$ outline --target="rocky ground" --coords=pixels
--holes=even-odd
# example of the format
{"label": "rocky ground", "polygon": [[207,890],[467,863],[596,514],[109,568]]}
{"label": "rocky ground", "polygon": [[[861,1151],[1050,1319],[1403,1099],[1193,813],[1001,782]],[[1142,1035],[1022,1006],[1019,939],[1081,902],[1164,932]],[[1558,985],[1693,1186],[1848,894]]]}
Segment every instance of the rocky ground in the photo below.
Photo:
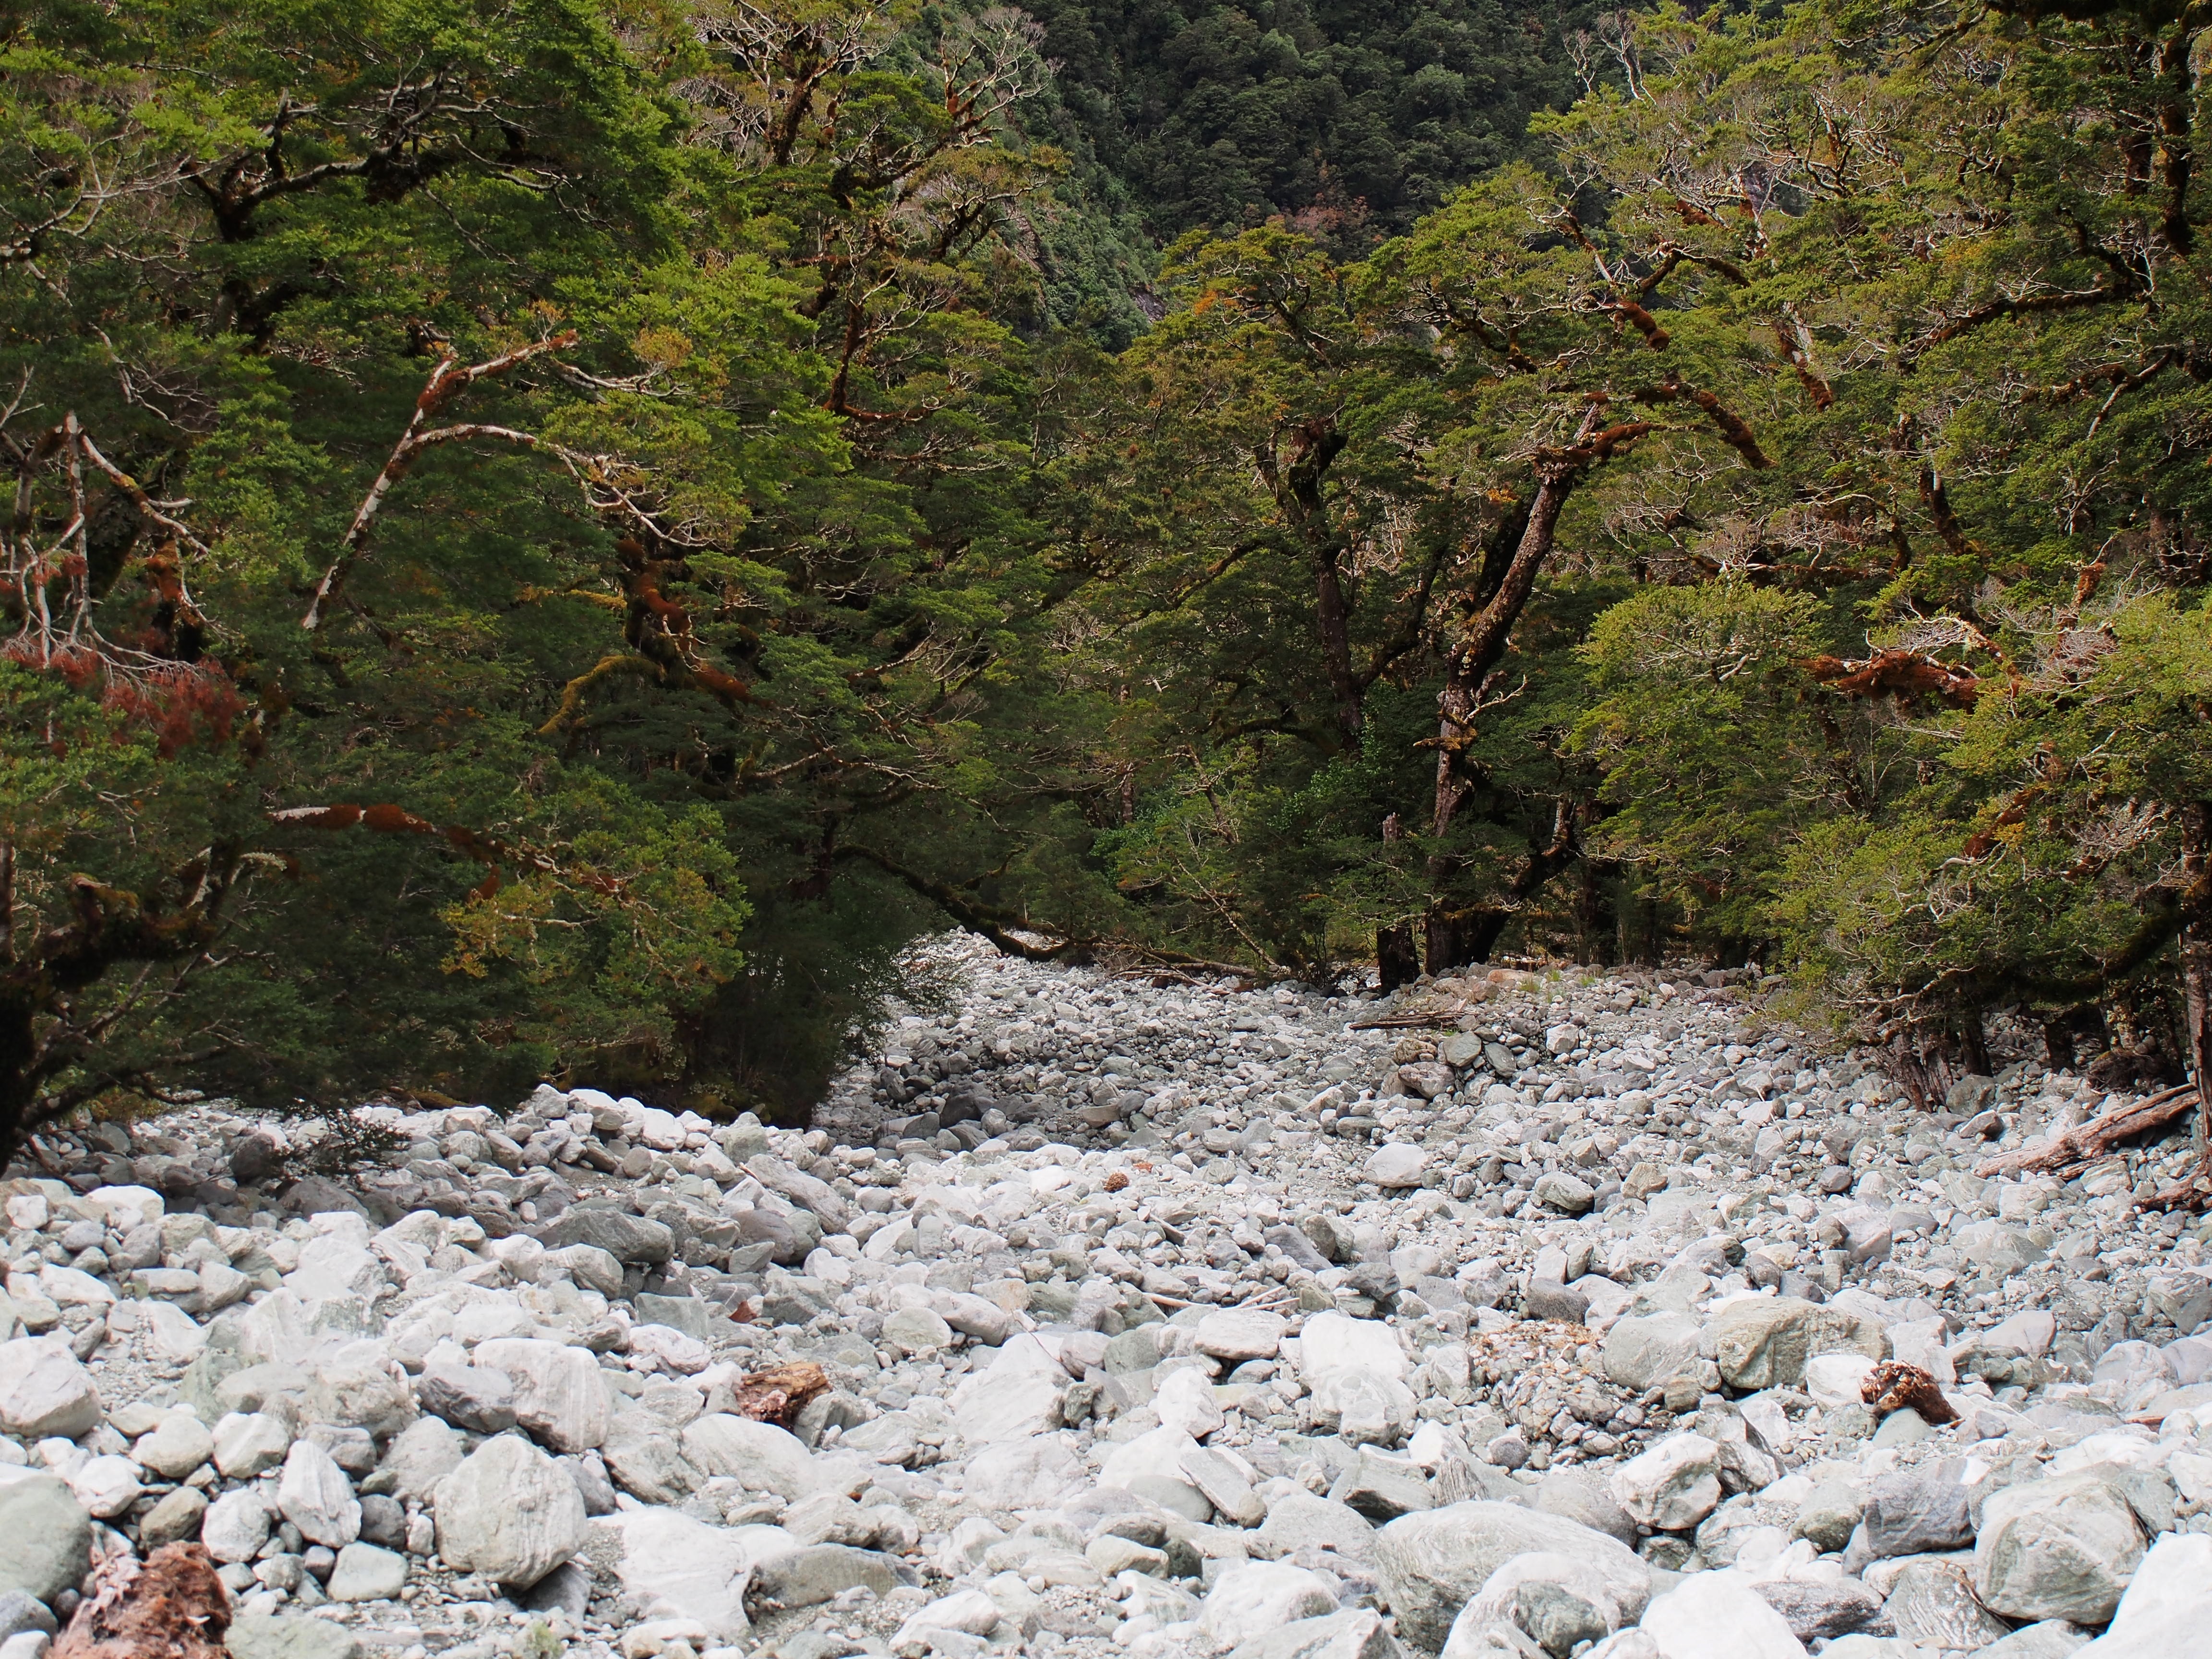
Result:
{"label": "rocky ground", "polygon": [[365,1109],[351,1142],[206,1108],[50,1141],[7,1182],[0,1389],[0,1659],[40,1659],[52,1631],[164,1544],[204,1545],[227,1585],[237,1659],[727,1659],[869,1653],[1380,1659],[1396,1653],[1656,1659],[2211,1655],[2212,1312],[2203,1224],[2135,1208],[2187,1159],[2178,1137],[2035,1172],[2037,1146],[2136,1102],[2022,1060],[1918,1113],[1850,1059],[1821,1055],[1769,1016],[1742,974],[1482,973],[1380,999],[1048,969],[949,941],[933,948],[945,1006],[904,1016],[804,1132],[713,1123],[593,1092],[543,1090],[509,1110]]}

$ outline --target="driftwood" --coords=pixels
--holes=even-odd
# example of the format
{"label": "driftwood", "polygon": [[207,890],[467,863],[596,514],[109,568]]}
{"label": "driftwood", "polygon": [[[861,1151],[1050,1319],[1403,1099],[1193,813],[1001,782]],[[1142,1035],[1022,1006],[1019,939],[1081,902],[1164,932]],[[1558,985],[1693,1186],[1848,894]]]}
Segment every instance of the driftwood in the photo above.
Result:
{"label": "driftwood", "polygon": [[2136,1207],[2144,1211],[2203,1210],[2212,1200],[2212,1170],[2200,1168],[2179,1182],[2156,1191],[2148,1196],[2137,1200]]}
{"label": "driftwood", "polygon": [[801,1361],[747,1375],[735,1385],[735,1410],[743,1417],[787,1428],[807,1404],[831,1387],[823,1369],[814,1362]]}
{"label": "driftwood", "polygon": [[2131,1105],[2119,1108],[2046,1140],[2000,1155],[1984,1163],[1974,1171],[1978,1177],[2031,1172],[2063,1173],[2100,1159],[2119,1143],[2147,1132],[2167,1127],[2191,1112],[2197,1093],[2193,1085],[2179,1085],[2148,1097]]}
{"label": "driftwood", "polygon": [[82,1604],[52,1650],[52,1659],[225,1659],[224,1638],[232,1616],[225,1589],[205,1548],[198,1543],[165,1545],[143,1564],[125,1552],[109,1557],[97,1571],[94,1595]]}
{"label": "driftwood", "polygon": [[1862,1400],[1872,1408],[1878,1421],[1899,1410],[1911,1409],[1932,1427],[1956,1421],[1957,1415],[1943,1395],[1934,1376],[1925,1369],[1900,1361],[1888,1360],[1880,1362],[1862,1384]]}

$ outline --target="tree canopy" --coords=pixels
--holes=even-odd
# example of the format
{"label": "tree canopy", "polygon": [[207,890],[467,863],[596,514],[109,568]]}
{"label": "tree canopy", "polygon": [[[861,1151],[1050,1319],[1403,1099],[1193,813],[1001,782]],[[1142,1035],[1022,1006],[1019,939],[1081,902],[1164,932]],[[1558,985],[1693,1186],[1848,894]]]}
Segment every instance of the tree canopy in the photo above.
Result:
{"label": "tree canopy", "polygon": [[0,552],[0,1141],[79,1107],[215,1089],[286,1108],[379,1091],[495,1098],[542,1075],[671,1091],[708,1108],[800,1110],[900,979],[902,945],[949,920],[1022,952],[1332,979],[1373,962],[1387,982],[1516,952],[1611,960],[1689,953],[1792,970],[1808,1012],[1883,1043],[1923,1094],[1982,1062],[1983,1019],[2002,1007],[2169,1072],[2212,1041],[2212,667],[2203,520],[2211,441],[2195,14],[2037,14],[1837,0],[1699,16],[1425,10],[860,8],[834,0],[637,9],[581,0],[109,5],[29,0],[0,31],[0,447],[15,482]]}

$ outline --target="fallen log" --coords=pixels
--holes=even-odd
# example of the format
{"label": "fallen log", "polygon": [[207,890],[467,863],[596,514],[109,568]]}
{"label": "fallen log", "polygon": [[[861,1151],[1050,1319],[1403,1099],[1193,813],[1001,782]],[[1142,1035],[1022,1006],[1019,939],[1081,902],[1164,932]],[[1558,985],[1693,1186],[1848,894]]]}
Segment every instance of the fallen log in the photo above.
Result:
{"label": "fallen log", "polygon": [[143,1563],[125,1552],[110,1556],[97,1571],[94,1594],[81,1605],[52,1650],[52,1659],[225,1659],[225,1633],[232,1616],[226,1591],[206,1549],[199,1544],[177,1542],[162,1547]]}
{"label": "fallen log", "polygon": [[2025,1173],[2059,1173],[2099,1160],[2120,1143],[2144,1133],[2168,1127],[2190,1113],[2197,1094],[2192,1084],[2169,1088],[2068,1130],[2057,1136],[1984,1161],[1974,1172],[1979,1177]]}

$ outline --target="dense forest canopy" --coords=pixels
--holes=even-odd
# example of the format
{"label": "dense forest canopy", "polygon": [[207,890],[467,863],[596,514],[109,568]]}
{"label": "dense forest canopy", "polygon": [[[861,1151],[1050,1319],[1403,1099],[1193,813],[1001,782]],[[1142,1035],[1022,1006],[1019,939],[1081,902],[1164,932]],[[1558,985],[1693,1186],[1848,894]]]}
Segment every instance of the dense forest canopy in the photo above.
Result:
{"label": "dense forest canopy", "polygon": [[1686,952],[1790,970],[1808,1014],[1887,1045],[1915,1091],[1984,1064],[1984,1020],[2006,1008],[2146,1073],[2177,1071],[2212,1032],[2212,643],[2203,610],[2212,410],[2199,13],[2094,4],[2046,13],[1814,0],[1782,12],[1570,15],[1493,6],[892,8],[793,3],[23,0],[0,33],[0,448],[15,483],[0,533],[0,1144],[77,1107],[214,1089],[278,1107],[385,1091],[501,1100],[541,1075],[796,1111],[891,989],[903,945],[949,919],[1023,952],[1330,979],[1371,963],[1389,981],[1513,952],[1644,961]]}

